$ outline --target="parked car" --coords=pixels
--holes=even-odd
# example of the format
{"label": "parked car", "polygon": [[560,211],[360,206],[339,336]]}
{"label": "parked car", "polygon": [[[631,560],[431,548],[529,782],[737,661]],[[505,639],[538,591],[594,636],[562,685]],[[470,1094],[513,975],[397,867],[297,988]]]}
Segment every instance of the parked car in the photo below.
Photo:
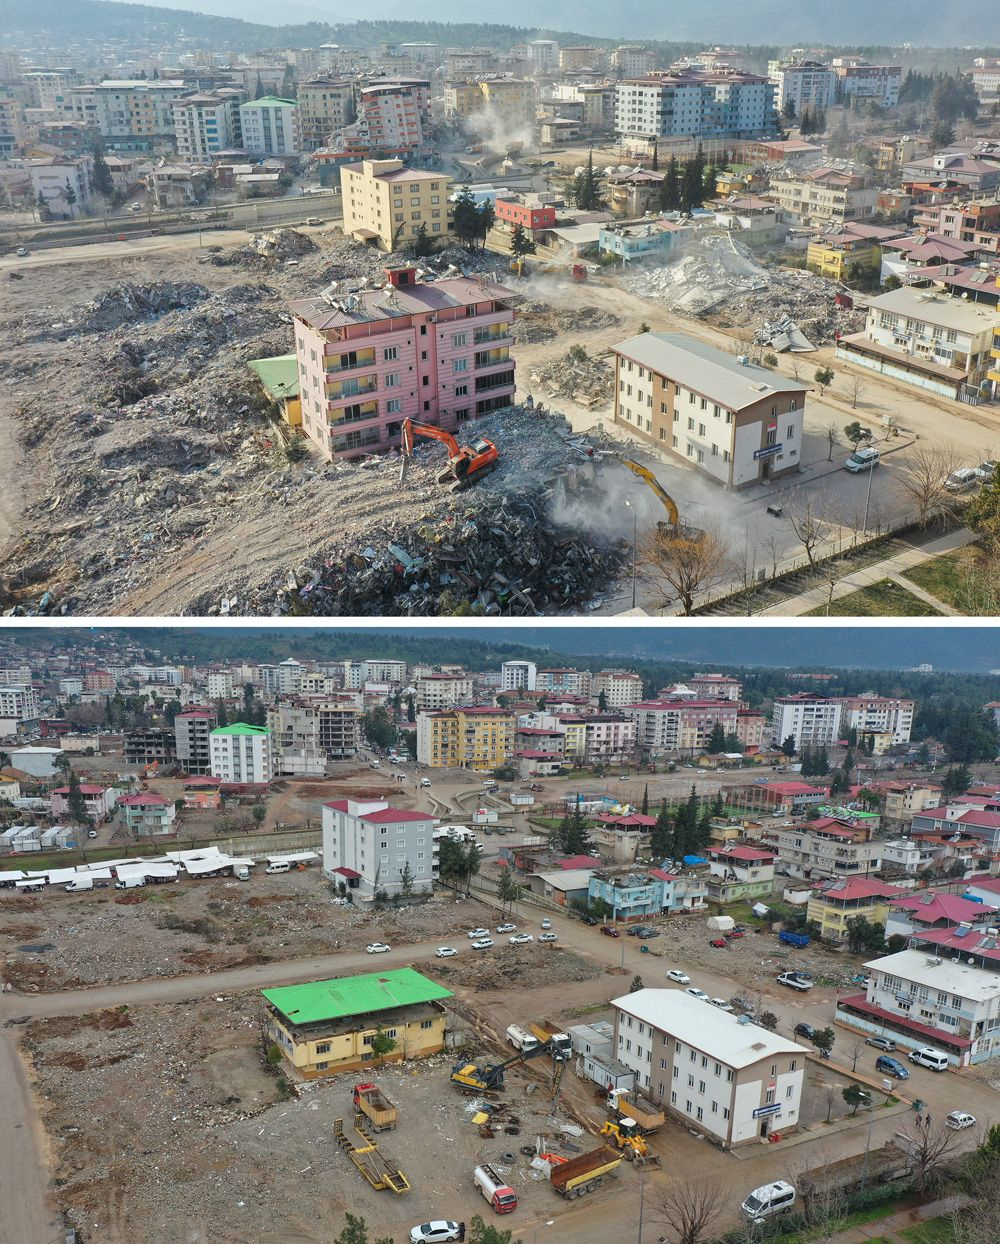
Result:
{"label": "parked car", "polygon": [[987,482],[993,479],[998,463],[996,460],[988,460],[981,463],[974,469],[977,475],[980,480]]}
{"label": "parked car", "polygon": [[539,935],[538,941],[547,943],[556,941],[558,936],[555,932],[547,932]]}
{"label": "parked car", "polygon": [[729,942],[723,937],[711,939],[709,943],[711,947],[720,948],[726,948],[729,946]]}
{"label": "parked car", "polygon": [[636,926],[632,926],[626,930],[628,936],[640,937],[649,932],[647,926],[640,925]]}
{"label": "parked car", "polygon": [[513,945],[517,945],[530,943],[534,940],[532,935],[525,933],[511,935],[508,939],[509,944]]}
{"label": "parked car", "polygon": [[696,987],[688,987],[685,992],[690,995],[700,1000],[706,1001],[710,1001],[709,995],[704,991]]}
{"label": "parked car", "polygon": [[879,464],[880,454],[878,450],[868,445],[857,449],[845,462],[845,469],[853,473],[857,473],[872,469]]}
{"label": "parked car", "polygon": [[540,926],[543,930],[547,930],[551,929],[551,921],[547,916],[541,920]]}
{"label": "parked car", "polygon": [[374,942],[367,945],[366,949],[368,954],[376,954],[390,952],[391,948],[388,944],[381,942]]}
{"label": "parked car", "polygon": [[881,1036],[873,1036],[865,1039],[865,1044],[886,1052],[894,1052],[897,1048],[896,1043],[891,1039]]}
{"label": "parked car", "polygon": [[599,923],[598,919],[590,915],[584,915],[580,918],[584,924],[591,927],[597,926]]}
{"label": "parked car", "polygon": [[489,948],[495,944],[492,939],[488,937],[484,937],[472,942],[472,948],[478,949]]}
{"label": "parked car", "polygon": [[467,936],[470,940],[482,938],[489,936],[489,929],[482,927],[478,927],[468,932]]}
{"label": "parked car", "polygon": [[615,938],[619,938],[621,936],[620,931],[612,926],[604,925],[600,927],[600,932],[605,935]]}
{"label": "parked car", "polygon": [[98,839],[98,831],[91,828],[88,832],[88,839]]}
{"label": "parked car", "polygon": [[710,998],[709,1000],[711,1005],[727,1013],[734,1013],[734,1008],[725,999],[719,998]]}
{"label": "parked car", "polygon": [[947,1115],[945,1121],[945,1126],[953,1130],[961,1130],[972,1127],[976,1125],[976,1118],[969,1113],[958,1111],[954,1111]]}
{"label": "parked car", "polygon": [[944,482],[944,488],[950,492],[960,493],[972,490],[980,482],[980,478],[975,468],[969,467],[961,467],[950,474]]}
{"label": "parked car", "polygon": [[666,975],[669,980],[685,985],[690,983],[690,977],[684,971],[677,969],[672,969],[667,971]]}
{"label": "parked car", "polygon": [[931,1047],[922,1047],[909,1052],[908,1057],[911,1062],[937,1072],[945,1072],[949,1065],[948,1055]]}
{"label": "parked car", "polygon": [[17,257],[27,257],[30,253],[26,247],[22,246],[17,248],[16,253]]}
{"label": "parked car", "polygon": [[501,934],[512,933],[516,932],[516,925],[510,922],[496,926],[496,933]]}
{"label": "parked car", "polygon": [[443,1244],[447,1242],[459,1240],[461,1232],[458,1224],[449,1220],[437,1220],[412,1227],[409,1236],[410,1244]]}
{"label": "parked car", "polygon": [[321,218],[315,217],[308,217],[305,222],[307,226],[317,227],[322,226],[325,222]]}
{"label": "parked car", "polygon": [[434,957],[443,958],[453,957],[457,955],[457,951],[455,948],[447,946],[437,947]]}
{"label": "parked car", "polygon": [[887,1055],[881,1055],[876,1059],[875,1066],[876,1071],[887,1074],[897,1079],[904,1080],[909,1078],[909,1072],[907,1068],[897,1060]]}
{"label": "parked car", "polygon": [[795,1025],[794,1031],[794,1035],[801,1036],[810,1041],[814,1038],[816,1031],[814,1026],[806,1022],[801,1022]]}

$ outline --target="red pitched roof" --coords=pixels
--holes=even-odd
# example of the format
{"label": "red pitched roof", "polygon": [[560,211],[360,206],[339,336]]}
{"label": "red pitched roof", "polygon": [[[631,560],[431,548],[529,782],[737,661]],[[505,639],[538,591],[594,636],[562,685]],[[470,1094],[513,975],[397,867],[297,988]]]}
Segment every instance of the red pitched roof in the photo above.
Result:
{"label": "red pitched roof", "polygon": [[957,923],[974,922],[977,918],[982,919],[993,909],[989,906],[966,899],[959,895],[944,893],[933,894],[925,891],[920,893],[894,899],[891,904],[892,908],[908,911],[930,923],[942,918],[952,920]]}
{"label": "red pitched roof", "polygon": [[194,788],[217,788],[221,783],[221,779],[208,776],[195,776],[189,778],[184,781],[183,785],[185,789]]}
{"label": "red pitched roof", "polygon": [[594,868],[599,862],[590,856],[581,854],[562,858],[557,861],[557,866],[563,870],[574,870],[584,868]]}
{"label": "red pitched roof", "polygon": [[608,825],[615,825],[625,827],[631,827],[650,828],[654,826],[657,818],[639,813],[632,813],[627,815],[613,815],[605,814],[598,817],[599,822]]}
{"label": "red pitched roof", "polygon": [[713,858],[723,857],[747,862],[772,861],[776,858],[776,853],[755,848],[742,846],[731,848],[723,848],[710,852]]}
{"label": "red pitched roof", "polygon": [[345,866],[341,866],[331,871],[348,879],[360,879],[362,874]]}
{"label": "red pitched roof", "polygon": [[421,821],[430,821],[434,819],[431,814],[417,811],[387,808],[382,810],[369,813],[359,818],[367,823],[376,824],[386,824]]}
{"label": "red pitched roof", "polygon": [[855,901],[860,899],[882,897],[890,898],[904,895],[905,892],[898,887],[862,877],[851,877],[821,891],[820,897],[830,900]]}
{"label": "red pitched roof", "polygon": [[838,1006],[847,1005],[867,1016],[879,1019],[884,1022],[888,1021],[905,1031],[914,1033],[934,1041],[935,1045],[941,1045],[946,1033],[947,1044],[959,1048],[969,1048],[973,1042],[969,1039],[957,1036],[954,1032],[918,1023],[905,1016],[876,1006],[868,1002],[865,993],[838,999]]}
{"label": "red pitched roof", "polygon": [[782,782],[770,782],[762,785],[762,789],[783,795],[812,794],[822,795],[826,793],[826,787],[815,787],[800,781],[784,781]]}
{"label": "red pitched roof", "polygon": [[334,800],[332,801],[326,801],[323,806],[328,807],[337,811],[344,813],[348,811],[348,800]]}
{"label": "red pitched roof", "polygon": [[[79,788],[82,795],[101,795],[107,788],[96,785],[81,784]],[[69,795],[69,786],[56,788],[51,792],[52,794],[65,795]]]}

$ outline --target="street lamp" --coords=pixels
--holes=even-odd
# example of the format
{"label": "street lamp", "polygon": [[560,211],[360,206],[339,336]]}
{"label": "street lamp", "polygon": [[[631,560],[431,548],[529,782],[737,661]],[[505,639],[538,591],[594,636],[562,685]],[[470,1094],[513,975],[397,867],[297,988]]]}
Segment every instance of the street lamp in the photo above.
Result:
{"label": "street lamp", "polygon": [[875,473],[874,464],[869,466],[868,477],[868,483],[862,533],[863,537],[867,532],[867,528],[872,487],[872,481]]}
{"label": "street lamp", "polygon": [[637,510],[627,498],[623,504],[632,511],[633,517],[632,563],[632,609],[636,609],[636,591],[637,581],[636,577],[637,541]]}

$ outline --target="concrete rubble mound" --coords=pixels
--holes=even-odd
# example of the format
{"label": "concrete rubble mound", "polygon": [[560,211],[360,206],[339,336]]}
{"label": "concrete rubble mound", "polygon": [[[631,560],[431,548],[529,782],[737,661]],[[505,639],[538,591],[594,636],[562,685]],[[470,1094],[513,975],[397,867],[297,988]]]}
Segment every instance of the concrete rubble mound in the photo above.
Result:
{"label": "concrete rubble mound", "polygon": [[280,228],[254,235],[248,243],[231,251],[210,256],[210,261],[218,266],[236,265],[245,267],[269,269],[291,260],[296,260],[320,250],[317,244],[307,235],[291,228]]}
{"label": "concrete rubble mound", "polygon": [[795,321],[788,317],[777,322],[765,321],[755,337],[756,344],[769,345],[776,352],[806,353],[815,351],[816,347],[807,339]]}
{"label": "concrete rubble mound", "polygon": [[578,404],[593,408],[611,403],[614,391],[614,370],[609,362],[587,356],[581,358],[571,350],[559,358],[536,368],[529,374],[532,387],[554,397],[571,399]]}
{"label": "concrete rubble mound", "polygon": [[558,309],[543,301],[527,300],[519,303],[517,317],[513,326],[513,339],[519,344],[534,344],[552,340],[561,335],[577,332],[592,332],[621,326],[623,320],[611,312],[595,306],[588,306]]}
{"label": "concrete rubble mound", "polygon": [[142,286],[127,282],[116,284],[100,297],[88,305],[74,327],[79,332],[96,332],[105,333],[124,325],[162,315],[171,311],[189,308],[209,297],[209,292],[204,286],[190,282],[177,283],[161,281]]}

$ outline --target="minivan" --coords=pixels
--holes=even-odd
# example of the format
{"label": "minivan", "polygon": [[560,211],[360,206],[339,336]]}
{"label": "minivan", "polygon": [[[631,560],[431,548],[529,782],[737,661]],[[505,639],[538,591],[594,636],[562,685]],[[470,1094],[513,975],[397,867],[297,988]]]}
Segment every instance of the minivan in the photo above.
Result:
{"label": "minivan", "polygon": [[777,1181],[755,1189],[746,1197],[741,1207],[743,1213],[751,1222],[758,1223],[770,1217],[791,1211],[795,1204],[796,1194],[794,1186],[784,1181]]}
{"label": "minivan", "polygon": [[420,779],[420,786],[425,788],[431,786],[431,780],[425,776]]}
{"label": "minivan", "polygon": [[269,874],[286,873],[290,871],[290,865],[288,861],[276,861],[267,865],[265,872]]}
{"label": "minivan", "polygon": [[896,1059],[886,1055],[881,1055],[876,1059],[875,1066],[876,1070],[887,1074],[898,1079],[904,1080],[909,1078],[909,1071]]}
{"label": "minivan", "polygon": [[910,1061],[937,1072],[942,1072],[947,1070],[949,1063],[947,1055],[931,1047],[922,1047],[910,1052],[908,1056]]}
{"label": "minivan", "polygon": [[844,466],[849,472],[856,473],[871,469],[878,465],[880,460],[880,454],[878,450],[872,447],[862,447],[857,449],[845,462]]}

